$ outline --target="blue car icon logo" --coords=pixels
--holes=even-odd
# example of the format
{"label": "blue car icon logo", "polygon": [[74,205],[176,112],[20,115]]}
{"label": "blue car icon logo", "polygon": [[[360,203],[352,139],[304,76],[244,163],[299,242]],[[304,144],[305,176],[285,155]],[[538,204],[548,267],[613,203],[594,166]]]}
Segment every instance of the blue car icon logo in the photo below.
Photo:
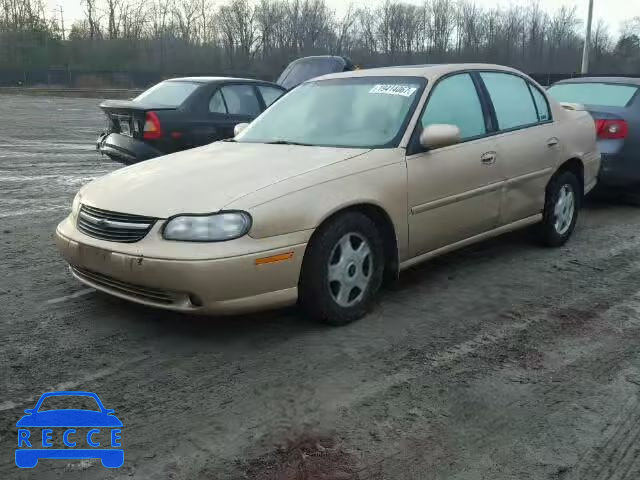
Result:
{"label": "blue car icon logo", "polygon": [[[90,459],[99,458],[103,466],[109,468],[120,468],[124,462],[124,453],[120,443],[122,422],[113,414],[114,410],[106,409],[95,393],[76,391],[60,391],[45,393],[41,396],[34,408],[25,410],[26,415],[17,422],[18,432],[18,447],[15,452],[15,464],[21,468],[34,468],[40,459]],[[96,405],[96,409],[62,408],[45,410],[42,406],[46,399],[52,399],[66,401],[68,399],[89,402],[91,406]],[[54,397],[65,397],[63,400]]]}

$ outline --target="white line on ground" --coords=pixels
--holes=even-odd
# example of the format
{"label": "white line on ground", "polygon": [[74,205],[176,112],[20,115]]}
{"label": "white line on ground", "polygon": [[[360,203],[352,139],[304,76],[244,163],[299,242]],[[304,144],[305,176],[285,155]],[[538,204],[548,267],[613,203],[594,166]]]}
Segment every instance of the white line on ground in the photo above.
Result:
{"label": "white line on ground", "polygon": [[17,175],[5,176],[0,174],[0,182],[30,182],[42,180],[51,180],[53,179],[61,181],[73,181],[71,182],[80,181],[90,181],[99,178],[95,175],[71,174],[63,175],[65,174],[36,175]]}
{"label": "white line on ground", "polygon": [[[63,391],[76,390],[81,386],[107,376],[116,374],[122,371],[126,368],[131,368],[131,366],[147,359],[147,356],[138,356],[116,365],[116,366],[95,371],[73,381],[65,382],[44,389],[44,391]],[[38,398],[30,397],[17,402],[9,400],[0,403],[0,411],[11,410],[21,405],[23,409],[27,405],[32,406]]]}
{"label": "white line on ground", "polygon": [[76,143],[54,142],[50,142],[39,140],[17,139],[19,138],[4,137],[0,142],[0,147],[6,148],[13,147],[27,148],[36,147],[46,147],[50,149],[59,149],[63,148],[68,149],[91,150],[95,150],[90,143]]}
{"label": "white line on ground", "polygon": [[70,210],[69,205],[57,205],[59,206],[54,206],[22,210],[10,212],[0,212],[0,218],[6,218],[25,215],[36,214],[44,212],[60,210],[66,209]]}
{"label": "white line on ground", "polygon": [[95,292],[95,290],[91,288],[87,288],[71,294],[63,296],[48,300],[44,303],[49,305],[54,304],[60,303],[68,300],[76,298]]}

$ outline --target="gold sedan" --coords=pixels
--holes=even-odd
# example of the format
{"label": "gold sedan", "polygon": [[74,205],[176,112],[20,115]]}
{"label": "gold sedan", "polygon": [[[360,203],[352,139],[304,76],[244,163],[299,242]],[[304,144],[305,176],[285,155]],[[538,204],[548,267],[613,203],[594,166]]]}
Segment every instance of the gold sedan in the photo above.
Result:
{"label": "gold sedan", "polygon": [[384,278],[393,279],[404,269],[432,257],[511,230],[536,224],[540,239],[549,246],[562,246],[573,232],[583,195],[594,187],[600,162],[593,119],[578,106],[560,106],[535,82],[518,71],[500,66],[471,64],[383,68],[336,74],[311,80],[284,96],[248,126],[238,125],[235,139],[155,159],[116,171],[83,187],[75,198],[71,213],[57,228],[56,241],[74,276],[85,284],[122,298],[153,306],[194,313],[225,314],[285,306],[299,302],[310,316],[334,325],[345,324],[362,316],[371,308]]}

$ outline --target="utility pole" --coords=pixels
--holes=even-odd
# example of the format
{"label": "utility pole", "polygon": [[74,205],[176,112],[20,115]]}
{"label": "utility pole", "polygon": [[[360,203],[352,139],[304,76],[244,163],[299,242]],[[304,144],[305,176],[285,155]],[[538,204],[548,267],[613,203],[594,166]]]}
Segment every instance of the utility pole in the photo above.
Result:
{"label": "utility pole", "polygon": [[588,16],[587,23],[587,28],[585,37],[584,48],[583,52],[581,74],[587,74],[589,69],[589,57],[591,45],[591,37],[593,14],[593,8],[594,0],[589,0]]}
{"label": "utility pole", "polygon": [[64,18],[63,9],[62,5],[59,6],[60,14],[61,26],[62,36],[62,40],[65,41],[66,40],[65,35],[65,31]]}

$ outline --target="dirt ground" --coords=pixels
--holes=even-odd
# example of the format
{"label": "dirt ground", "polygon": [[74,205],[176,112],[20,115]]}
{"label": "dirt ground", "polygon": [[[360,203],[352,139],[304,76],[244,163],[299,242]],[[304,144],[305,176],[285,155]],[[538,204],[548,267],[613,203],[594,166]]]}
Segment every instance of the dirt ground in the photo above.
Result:
{"label": "dirt ground", "polygon": [[[52,234],[58,221],[67,214],[75,191],[85,182],[120,167],[93,152],[93,140],[103,121],[93,99],[0,96],[0,478],[138,479],[489,479],[634,480],[640,478],[640,210],[634,207],[591,202],[583,209],[575,235],[566,247],[552,251],[534,246],[527,232],[513,234],[451,254],[407,272],[396,285],[386,289],[374,313],[345,328],[326,328],[309,322],[295,309],[239,318],[193,318],[140,307],[91,291],[73,280],[53,247]],[[96,460],[41,460],[34,470],[20,470],[13,464],[18,432],[14,424],[44,391],[81,390],[96,392],[121,420],[125,463],[121,469],[106,469]]]}

